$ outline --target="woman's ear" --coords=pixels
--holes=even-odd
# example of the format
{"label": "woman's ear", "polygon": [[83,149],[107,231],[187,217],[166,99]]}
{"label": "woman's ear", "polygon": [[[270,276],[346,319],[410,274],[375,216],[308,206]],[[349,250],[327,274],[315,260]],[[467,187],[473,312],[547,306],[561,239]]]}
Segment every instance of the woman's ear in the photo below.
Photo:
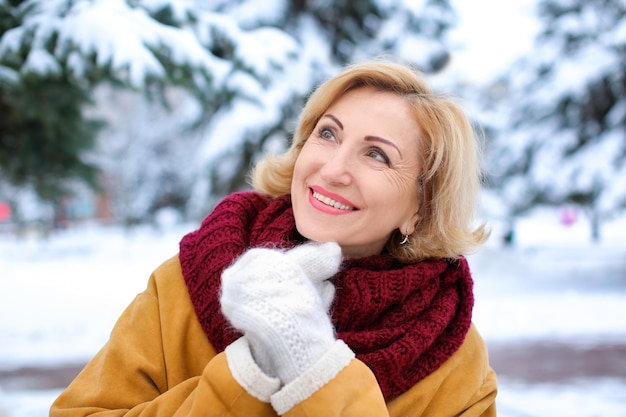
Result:
{"label": "woman's ear", "polygon": [[417,225],[420,221],[421,220],[421,216],[418,211],[411,216],[411,217],[407,222],[403,224],[401,229],[400,230],[403,234],[410,235],[412,235],[415,231]]}

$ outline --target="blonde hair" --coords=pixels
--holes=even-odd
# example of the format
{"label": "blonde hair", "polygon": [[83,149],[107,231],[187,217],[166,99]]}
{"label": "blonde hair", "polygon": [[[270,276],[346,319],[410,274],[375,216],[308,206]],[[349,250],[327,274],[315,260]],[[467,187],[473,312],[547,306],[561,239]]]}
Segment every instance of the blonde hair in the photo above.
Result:
{"label": "blonde hair", "polygon": [[422,74],[409,66],[387,61],[369,61],[346,67],[341,73],[320,85],[310,96],[301,112],[290,149],[280,155],[266,155],[252,171],[251,182],[254,189],[275,197],[290,193],[294,166],[304,144],[311,134],[319,120],[334,101],[350,90],[367,86],[404,97],[412,106],[415,119],[421,129],[419,133],[421,155],[415,156],[420,159],[422,170],[420,177],[415,181],[420,200],[419,219],[413,234],[409,238],[409,244],[401,245],[402,236],[399,230],[393,232],[387,246],[388,251],[402,262],[409,263],[428,258],[454,258],[473,251],[485,241],[489,234],[484,224],[474,228],[472,224],[481,182],[479,138],[466,115],[451,99],[433,93]]}

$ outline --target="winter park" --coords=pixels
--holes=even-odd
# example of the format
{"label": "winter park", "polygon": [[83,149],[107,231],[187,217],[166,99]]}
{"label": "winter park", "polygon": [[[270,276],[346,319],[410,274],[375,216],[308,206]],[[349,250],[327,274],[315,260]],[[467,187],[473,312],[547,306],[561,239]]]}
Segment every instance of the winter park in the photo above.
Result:
{"label": "winter park", "polygon": [[482,250],[467,256],[474,282],[473,320],[488,348],[491,365],[498,376],[497,412],[500,417],[626,417],[626,59],[626,4],[621,0],[442,1],[289,2],[165,0],[0,0],[0,417],[47,417],[51,404],[108,339],[119,315],[147,285],[151,272],[178,252],[181,238],[198,227],[205,215],[227,194],[246,189],[248,168],[265,153],[285,151],[305,98],[313,88],[347,64],[380,55],[392,56],[418,66],[436,90],[455,97],[484,133],[484,178],[478,220],[487,222],[492,232]]}

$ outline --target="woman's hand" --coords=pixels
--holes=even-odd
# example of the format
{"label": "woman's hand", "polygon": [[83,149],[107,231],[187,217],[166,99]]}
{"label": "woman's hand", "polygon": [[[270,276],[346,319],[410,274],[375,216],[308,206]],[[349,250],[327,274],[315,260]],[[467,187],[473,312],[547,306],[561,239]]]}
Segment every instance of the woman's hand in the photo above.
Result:
{"label": "woman's hand", "polygon": [[328,314],[334,295],[334,287],[328,279],[338,271],[342,259],[340,247],[334,242],[324,244],[312,243],[304,244],[286,252],[274,249],[258,248],[249,250],[222,274],[221,306],[224,314],[234,327],[243,332],[251,347],[254,358],[263,371],[269,375],[278,377],[284,385],[294,380],[317,362],[332,346],[335,340],[333,327]]}

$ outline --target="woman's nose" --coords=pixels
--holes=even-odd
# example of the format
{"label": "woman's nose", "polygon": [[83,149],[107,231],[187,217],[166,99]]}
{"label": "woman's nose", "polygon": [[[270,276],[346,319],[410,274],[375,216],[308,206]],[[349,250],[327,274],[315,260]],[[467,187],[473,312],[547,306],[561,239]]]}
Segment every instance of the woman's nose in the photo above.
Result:
{"label": "woman's nose", "polygon": [[347,149],[340,147],[330,154],[320,170],[320,174],[323,179],[329,183],[345,185],[350,184],[352,180],[353,162],[351,157]]}

